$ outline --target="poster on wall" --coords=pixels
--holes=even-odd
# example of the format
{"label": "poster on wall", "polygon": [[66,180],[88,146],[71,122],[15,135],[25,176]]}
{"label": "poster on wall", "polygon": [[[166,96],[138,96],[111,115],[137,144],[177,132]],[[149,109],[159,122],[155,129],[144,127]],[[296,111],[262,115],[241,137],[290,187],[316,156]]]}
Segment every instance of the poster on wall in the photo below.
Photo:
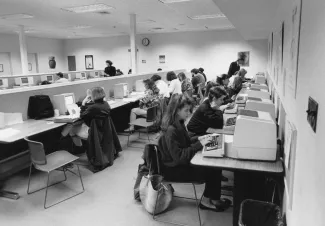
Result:
{"label": "poster on wall", "polygon": [[159,63],[162,63],[160,64],[165,63],[165,55],[159,55]]}
{"label": "poster on wall", "polygon": [[284,151],[285,173],[285,189],[287,194],[288,200],[287,204],[289,205],[289,209],[292,210],[293,200],[293,194],[294,176],[295,168],[296,154],[297,136],[297,132],[296,128],[294,124],[288,120],[286,121],[285,130],[285,138]]}
{"label": "poster on wall", "polygon": [[85,68],[88,69],[94,69],[93,62],[93,55],[85,55]]}
{"label": "poster on wall", "polygon": [[245,67],[249,67],[250,59],[250,52],[248,51],[244,51],[246,52],[238,52],[238,58],[236,59],[243,59],[243,63],[242,66]]}
{"label": "poster on wall", "polygon": [[3,64],[0,64],[0,72],[4,72]]}
{"label": "poster on wall", "polygon": [[293,0],[293,6],[291,18],[292,28],[291,44],[290,49],[290,67],[288,73],[288,85],[289,91],[294,98],[296,98],[297,79],[298,73],[299,48],[300,37],[301,17],[301,10],[302,0]]}
{"label": "poster on wall", "polygon": [[286,89],[286,79],[287,69],[285,68],[283,68],[283,74],[282,72],[283,76],[283,80],[282,89],[283,87],[282,93],[283,91],[283,97],[285,97]]}

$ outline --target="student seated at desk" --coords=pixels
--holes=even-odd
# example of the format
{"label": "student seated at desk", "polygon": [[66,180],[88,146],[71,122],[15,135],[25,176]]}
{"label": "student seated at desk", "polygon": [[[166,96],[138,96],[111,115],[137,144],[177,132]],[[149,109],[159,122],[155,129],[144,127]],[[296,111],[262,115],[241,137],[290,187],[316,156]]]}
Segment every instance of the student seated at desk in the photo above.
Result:
{"label": "student seated at desk", "polygon": [[[143,81],[145,86],[146,91],[145,92],[145,97],[144,97],[140,99],[139,108],[133,108],[131,111],[130,118],[130,122],[136,120],[137,116],[146,116],[147,114],[147,109],[154,106],[155,105],[159,105],[159,101],[164,97],[160,94],[160,91],[155,84],[153,80],[149,79],[147,79]],[[130,126],[129,128],[124,131],[126,132],[133,132],[134,130],[134,126]]]}
{"label": "student seated at desk", "polygon": [[246,70],[242,68],[243,69],[241,69],[237,72],[236,72],[234,76],[232,76],[229,80],[229,84],[227,85],[232,86],[236,78],[238,81],[238,78],[241,82],[242,84],[245,80],[245,76],[247,73],[247,71]]}
{"label": "student seated at desk", "polygon": [[64,77],[63,73],[60,72],[56,74],[57,78],[58,79],[54,82],[57,83],[65,83],[69,82],[69,80],[65,78]]}
{"label": "student seated at desk", "polygon": [[201,84],[205,85],[206,81],[204,77],[200,72],[199,74],[199,70],[195,68],[191,70],[192,77],[192,81],[191,81],[196,94],[198,91],[198,85]]}
{"label": "student seated at desk", "polygon": [[184,122],[191,114],[193,107],[193,100],[186,95],[176,94],[172,96],[165,115],[162,122],[162,134],[158,142],[159,150],[161,154],[162,165],[162,174],[166,180],[178,182],[201,181],[205,181],[205,188],[202,199],[200,204],[200,208],[216,211],[223,211],[229,207],[231,203],[229,200],[221,200],[221,170],[212,168],[194,167],[190,165],[190,161],[197,152],[202,150],[203,146],[212,141],[207,139],[194,138],[191,140],[185,127]]}
{"label": "student seated at desk", "polygon": [[169,71],[166,76],[166,78],[169,83],[169,91],[170,95],[177,94],[182,94],[181,82],[180,81],[177,77],[174,71]]}
{"label": "student seated at desk", "polygon": [[[222,74],[221,76],[217,76],[217,80],[216,78],[217,83],[220,87],[224,88],[228,95],[227,96],[224,100],[224,104],[232,103],[234,101],[235,97],[236,96],[233,96],[237,94],[233,88],[228,86],[229,82],[229,78],[227,74]],[[237,79],[236,82],[235,84],[237,84]]]}
{"label": "student seated at desk", "polygon": [[205,135],[208,128],[212,128],[221,129],[223,128],[223,111],[230,105],[222,105],[226,96],[227,98],[227,92],[222,88],[217,86],[211,88],[209,92],[208,99],[205,100],[194,113],[191,118],[187,126],[187,128],[191,137]]}
{"label": "student seated at desk", "polygon": [[72,138],[75,145],[81,147],[82,145],[81,139],[86,140],[88,137],[88,133],[91,122],[92,119],[97,118],[104,118],[110,116],[110,107],[108,103],[104,99],[106,95],[103,88],[99,87],[95,87],[90,90],[87,90],[87,94],[86,98],[82,102],[80,116],[84,123],[77,125],[67,125],[62,132],[63,137],[69,134]]}
{"label": "student seated at desk", "polygon": [[155,84],[159,90],[159,94],[163,95],[163,97],[165,97],[169,98],[170,96],[168,87],[167,83],[162,80],[161,81],[161,76],[160,76],[156,74],[154,74],[151,78],[151,79]]}
{"label": "student seated at desk", "polygon": [[189,78],[186,77],[185,73],[182,72],[177,75],[177,76],[179,79],[181,83],[181,85],[182,93],[186,93],[190,96],[192,96],[193,92],[193,87],[191,82]]}

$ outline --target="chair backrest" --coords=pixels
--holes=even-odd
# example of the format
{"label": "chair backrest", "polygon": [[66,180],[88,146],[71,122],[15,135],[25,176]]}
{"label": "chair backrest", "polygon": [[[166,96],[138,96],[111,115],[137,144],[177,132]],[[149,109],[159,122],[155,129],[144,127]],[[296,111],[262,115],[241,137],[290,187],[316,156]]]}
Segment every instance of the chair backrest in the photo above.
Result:
{"label": "chair backrest", "polygon": [[45,165],[47,164],[46,157],[43,145],[42,143],[30,140],[28,138],[24,138],[25,141],[27,141],[31,157],[31,160],[33,164],[40,165]]}
{"label": "chair backrest", "polygon": [[145,147],[146,154],[147,156],[147,160],[149,167],[149,173],[150,175],[157,174],[161,175],[161,165],[160,154],[158,150],[158,146],[154,144],[147,144]]}
{"label": "chair backrest", "polygon": [[147,113],[146,121],[148,122],[152,122],[156,121],[157,115],[157,111],[158,107],[156,104],[155,106],[148,108]]}

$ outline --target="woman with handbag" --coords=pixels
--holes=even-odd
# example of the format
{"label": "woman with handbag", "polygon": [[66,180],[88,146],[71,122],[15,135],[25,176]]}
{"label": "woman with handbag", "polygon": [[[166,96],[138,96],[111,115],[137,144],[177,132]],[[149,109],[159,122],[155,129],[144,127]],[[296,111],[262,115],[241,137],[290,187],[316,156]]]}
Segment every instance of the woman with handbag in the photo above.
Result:
{"label": "woman with handbag", "polygon": [[159,150],[161,154],[162,166],[162,174],[166,180],[178,182],[205,181],[205,188],[200,205],[200,209],[206,209],[216,211],[218,212],[223,211],[229,207],[231,203],[229,200],[221,200],[221,170],[201,167],[195,167],[190,164],[191,159],[198,151],[202,150],[203,146],[211,142],[211,137],[206,139],[199,137],[190,138],[184,124],[186,120],[191,114],[193,107],[193,100],[186,95],[181,95],[177,94],[172,96],[165,115],[162,122],[162,129],[163,133],[158,142]]}

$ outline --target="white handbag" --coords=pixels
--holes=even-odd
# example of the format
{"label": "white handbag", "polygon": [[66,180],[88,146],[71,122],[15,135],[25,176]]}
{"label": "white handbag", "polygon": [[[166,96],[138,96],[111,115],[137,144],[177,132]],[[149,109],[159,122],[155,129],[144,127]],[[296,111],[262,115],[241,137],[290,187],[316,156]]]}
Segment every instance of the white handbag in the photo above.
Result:
{"label": "white handbag", "polygon": [[166,210],[169,206],[172,200],[172,190],[170,185],[168,184],[164,184],[162,183],[163,177],[160,175],[149,175],[147,176],[143,176],[143,177],[140,184],[140,198],[143,205],[146,210],[151,214],[158,214]]}

